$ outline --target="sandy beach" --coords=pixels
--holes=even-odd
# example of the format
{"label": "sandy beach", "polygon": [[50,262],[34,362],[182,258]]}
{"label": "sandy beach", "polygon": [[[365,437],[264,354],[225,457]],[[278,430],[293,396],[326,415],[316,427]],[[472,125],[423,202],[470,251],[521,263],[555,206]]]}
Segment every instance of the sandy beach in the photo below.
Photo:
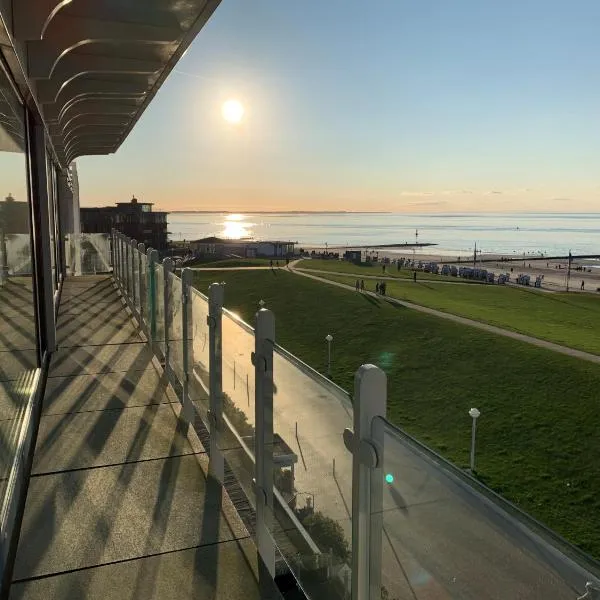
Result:
{"label": "sandy beach", "polygon": [[[523,259],[516,260],[514,256],[494,254],[477,254],[476,266],[493,272],[497,275],[501,273],[510,273],[512,283],[520,273],[530,275],[532,284],[538,275],[543,275],[543,288],[558,291],[565,291],[567,286],[568,260],[564,259],[553,260],[541,259],[537,256],[527,256]],[[393,261],[403,258],[417,261],[442,263],[459,266],[474,266],[473,255],[461,254],[436,253],[435,246],[421,247],[407,247],[369,250],[369,254],[380,259],[387,258]],[[572,259],[569,291],[581,291],[581,284],[583,280],[585,292],[598,292],[600,288],[600,268],[592,268],[594,260],[578,259]],[[337,248],[329,247],[328,252],[339,252],[341,257],[347,249],[352,251],[352,247]],[[307,248],[307,251],[323,252],[324,248]],[[512,259],[502,263],[503,256]]]}

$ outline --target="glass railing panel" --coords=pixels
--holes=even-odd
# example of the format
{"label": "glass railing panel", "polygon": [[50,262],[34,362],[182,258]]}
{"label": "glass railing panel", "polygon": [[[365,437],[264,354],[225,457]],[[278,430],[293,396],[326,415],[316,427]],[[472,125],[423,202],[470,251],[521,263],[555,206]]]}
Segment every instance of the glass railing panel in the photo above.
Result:
{"label": "glass railing panel", "polygon": [[192,287],[191,292],[192,311],[192,320],[191,331],[192,335],[191,352],[192,373],[189,382],[189,389],[190,397],[197,409],[203,421],[207,423],[208,408],[209,370],[209,339],[208,316],[208,298]]}
{"label": "glass railing panel", "polygon": [[111,251],[111,235],[108,233],[83,233],[79,234],[67,234],[65,246],[65,259],[69,275],[90,275],[102,273],[107,273],[112,270]]}
{"label": "glass railing panel", "polygon": [[142,326],[145,332],[149,331],[148,330],[149,307],[147,281],[147,256],[141,252],[141,265],[140,294],[140,305],[142,317]]}
{"label": "glass railing panel", "polygon": [[164,358],[165,348],[164,342],[165,338],[165,318],[164,295],[164,270],[161,264],[155,264],[155,283],[154,287],[155,297],[155,336],[154,340],[156,348]]}
{"label": "glass railing panel", "polygon": [[351,495],[352,465],[351,456],[343,444],[343,429],[352,426],[353,411],[351,401],[347,393],[279,346],[275,346],[274,361],[274,483],[278,493],[276,500],[273,533],[280,552],[309,597],[342,597],[349,590],[351,542]]}
{"label": "glass railing panel", "polygon": [[181,386],[184,380],[183,359],[183,344],[182,321],[182,283],[180,278],[173,273],[169,273],[170,295],[171,311],[170,309],[171,321],[169,331],[169,365],[176,378]]}
{"label": "glass railing panel", "polygon": [[137,248],[131,248],[132,264],[132,274],[133,278],[132,283],[132,288],[134,299],[134,306],[138,312],[139,311],[140,303],[140,297],[139,274],[139,258],[140,254]]}
{"label": "glass railing panel", "polygon": [[[431,597],[461,600],[470,599],[503,600],[510,598],[556,600],[575,597],[584,592],[585,582],[593,579],[524,524],[513,514],[509,514],[490,492],[441,459],[418,446],[406,435],[382,418],[375,418],[372,436],[383,451],[382,481],[373,481],[372,505],[375,510],[373,527],[380,518],[383,524],[381,551],[381,582],[388,598]],[[383,485],[382,500],[377,508],[377,484]]]}
{"label": "glass railing panel", "polygon": [[250,451],[254,456],[254,426],[255,422],[254,383],[254,367],[252,363],[251,356],[255,346],[254,333],[252,327],[242,321],[236,314],[223,309],[222,322],[222,381],[224,413]]}

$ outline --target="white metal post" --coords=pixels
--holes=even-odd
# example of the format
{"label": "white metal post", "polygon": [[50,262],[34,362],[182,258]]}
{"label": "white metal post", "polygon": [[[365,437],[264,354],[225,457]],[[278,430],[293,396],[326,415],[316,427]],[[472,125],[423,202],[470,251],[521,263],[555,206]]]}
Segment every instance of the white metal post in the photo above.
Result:
{"label": "white metal post", "polygon": [[207,322],[209,327],[209,412],[210,436],[210,472],[220,482],[224,482],[224,459],[221,449],[221,439],[223,426],[222,373],[222,311],[224,299],[224,285],[216,283],[209,285],[208,293],[209,313]]}
{"label": "white metal post", "polygon": [[144,323],[144,303],[146,300],[146,292],[144,283],[143,260],[143,256],[145,253],[145,246],[142,242],[137,245],[138,255],[137,254],[138,263],[138,281],[139,309],[139,323],[142,330],[146,331]]}
{"label": "white metal post", "polygon": [[188,422],[192,421],[194,413],[193,405],[189,396],[189,380],[192,369],[190,346],[193,340],[193,318],[191,289],[193,272],[188,268],[184,268],[181,273],[182,291],[182,358],[183,366],[182,399],[183,408],[182,411],[183,416]]}
{"label": "white metal post", "polygon": [[163,302],[164,314],[164,349],[165,369],[170,378],[171,373],[170,362],[170,332],[173,312],[172,309],[172,298],[171,281],[169,276],[173,271],[173,262],[171,258],[165,258],[162,263],[163,267],[163,288],[164,298]]}
{"label": "white metal post", "polygon": [[481,413],[477,408],[470,408],[469,413],[472,419],[472,431],[471,442],[470,465],[470,469],[473,473],[475,470],[475,456],[476,440],[476,436],[477,420]]}
{"label": "white metal post", "polygon": [[385,373],[374,365],[369,364],[361,366],[355,374],[354,383],[354,430],[346,429],[344,433],[344,443],[353,456],[352,479],[352,600],[380,599],[381,595],[381,556],[383,475],[382,470],[382,440],[374,440],[372,434],[373,418],[386,416],[387,383]]}
{"label": "white metal post", "polygon": [[260,556],[271,577],[275,577],[275,551],[274,542],[270,532],[272,528],[273,502],[273,349],[275,341],[275,321],[273,313],[267,309],[260,309],[256,314],[255,351],[252,355],[252,360],[255,367],[255,426],[256,514],[257,545]]}

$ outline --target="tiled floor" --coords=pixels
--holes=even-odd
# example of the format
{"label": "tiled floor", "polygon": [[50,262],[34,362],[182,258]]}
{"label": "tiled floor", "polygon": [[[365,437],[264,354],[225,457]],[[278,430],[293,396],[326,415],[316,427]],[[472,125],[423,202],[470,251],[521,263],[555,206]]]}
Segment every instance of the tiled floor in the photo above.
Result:
{"label": "tiled floor", "polygon": [[206,475],[208,458],[195,434],[179,416],[179,403],[144,341],[138,336],[110,278],[100,276],[69,279],[64,284],[58,323],[59,350],[52,357],[11,589],[10,599],[157,599],[258,599],[255,550],[230,500],[217,483]]}

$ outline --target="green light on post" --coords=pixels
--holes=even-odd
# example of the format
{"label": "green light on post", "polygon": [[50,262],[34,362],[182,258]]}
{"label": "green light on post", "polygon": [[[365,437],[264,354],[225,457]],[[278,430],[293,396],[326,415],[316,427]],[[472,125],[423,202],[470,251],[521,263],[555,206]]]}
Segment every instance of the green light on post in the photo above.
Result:
{"label": "green light on post", "polygon": [[394,481],[394,476],[390,473],[389,473],[385,475],[385,481],[389,484],[393,483]]}

